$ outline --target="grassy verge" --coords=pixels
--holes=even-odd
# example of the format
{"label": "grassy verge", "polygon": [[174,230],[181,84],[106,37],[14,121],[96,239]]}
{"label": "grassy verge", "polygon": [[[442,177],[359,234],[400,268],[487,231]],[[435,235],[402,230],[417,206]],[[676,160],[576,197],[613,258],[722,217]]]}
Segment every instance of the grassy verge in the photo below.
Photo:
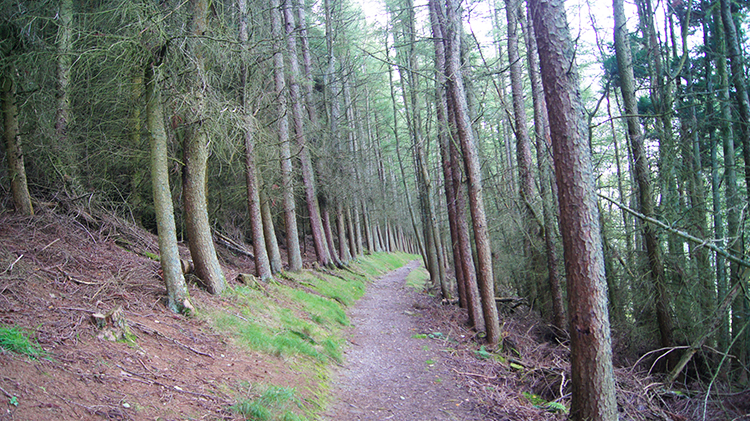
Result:
{"label": "grassy verge", "polygon": [[44,352],[39,345],[32,341],[24,331],[16,327],[0,326],[0,349],[6,350],[18,354],[27,356],[33,359],[44,355]]}
{"label": "grassy verge", "polygon": [[350,323],[345,309],[354,304],[364,293],[368,282],[419,257],[401,253],[376,253],[351,262],[345,269],[318,271],[306,270],[296,273],[284,273],[278,282],[252,286],[239,286],[226,292],[232,306],[204,314],[214,329],[232,338],[239,346],[282,359],[290,370],[301,372],[303,378],[316,379],[307,391],[304,405],[297,396],[300,391],[269,384],[234,387],[238,403],[231,409],[251,420],[305,420],[304,415],[313,418],[326,406],[330,363],[341,363],[345,329]]}
{"label": "grassy verge", "polygon": [[424,267],[420,267],[410,272],[406,279],[406,285],[413,288],[418,291],[423,291],[430,279],[429,277],[429,273]]}

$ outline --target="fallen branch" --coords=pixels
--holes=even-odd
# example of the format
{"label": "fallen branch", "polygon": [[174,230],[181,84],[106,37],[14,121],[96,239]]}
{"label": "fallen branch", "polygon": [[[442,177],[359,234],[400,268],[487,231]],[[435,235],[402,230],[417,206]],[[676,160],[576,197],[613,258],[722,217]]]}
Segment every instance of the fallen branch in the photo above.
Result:
{"label": "fallen branch", "polygon": [[3,274],[7,273],[11,272],[15,264],[23,258],[25,256],[22,254],[14,261],[13,261],[7,269],[1,273],[0,274],[1,275],[5,275]]}
{"label": "fallen branch", "polygon": [[498,379],[497,378],[497,376],[490,376],[474,373],[463,372],[459,371],[454,368],[452,370],[458,374],[461,375],[471,376],[480,377],[490,380]]}
{"label": "fallen branch", "polygon": [[[53,268],[56,269],[63,275],[66,280],[79,284],[86,285],[95,286],[102,285],[99,283],[89,282],[80,280],[75,278],[63,270],[60,266],[61,265],[58,265]],[[44,270],[44,268],[40,269],[44,271],[50,273],[49,271]]]}
{"label": "fallen branch", "polygon": [[47,249],[48,248],[53,245],[61,239],[59,237],[48,244],[43,248],[40,251],[40,253]]}
{"label": "fallen branch", "polygon": [[12,399],[14,396],[1,387],[0,386],[0,391],[1,391],[10,399]]}
{"label": "fallen branch", "polygon": [[148,376],[143,375],[127,369],[119,364],[114,364],[124,372],[133,376],[135,376],[150,382],[157,385],[168,389],[195,396],[202,397],[208,400],[219,400],[218,397],[196,392],[189,391],[182,388],[176,385],[169,385],[147,377]]}
{"label": "fallen branch", "polygon": [[177,340],[166,335],[156,330],[137,322],[131,321],[132,325],[145,333],[159,336],[168,340],[179,346],[180,346],[196,354],[214,359],[212,355],[202,352],[182,343]]}
{"label": "fallen branch", "polygon": [[518,307],[522,305],[527,305],[527,301],[525,298],[515,297],[495,297],[495,302],[498,304],[512,304],[512,308],[514,308]]}
{"label": "fallen branch", "polygon": [[214,239],[216,243],[220,244],[229,249],[240,254],[248,257],[254,260],[254,254],[247,250],[245,246],[236,242],[230,238],[220,233],[215,231],[214,234]]}

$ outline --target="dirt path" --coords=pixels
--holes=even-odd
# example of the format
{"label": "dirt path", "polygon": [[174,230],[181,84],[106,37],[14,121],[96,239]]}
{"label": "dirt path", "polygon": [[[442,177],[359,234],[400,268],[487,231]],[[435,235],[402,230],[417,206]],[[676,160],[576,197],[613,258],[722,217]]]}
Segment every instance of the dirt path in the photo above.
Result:
{"label": "dirt path", "polygon": [[447,364],[448,355],[441,345],[443,341],[432,341],[412,337],[417,331],[415,318],[419,316],[419,309],[415,308],[416,292],[405,286],[405,277],[420,264],[416,260],[407,265],[382,277],[369,286],[366,294],[351,312],[350,316],[353,326],[349,338],[350,343],[346,353],[346,361],[333,380],[334,401],[323,417],[329,420],[465,420],[481,419],[478,414],[472,414],[467,393],[456,383],[454,373]]}

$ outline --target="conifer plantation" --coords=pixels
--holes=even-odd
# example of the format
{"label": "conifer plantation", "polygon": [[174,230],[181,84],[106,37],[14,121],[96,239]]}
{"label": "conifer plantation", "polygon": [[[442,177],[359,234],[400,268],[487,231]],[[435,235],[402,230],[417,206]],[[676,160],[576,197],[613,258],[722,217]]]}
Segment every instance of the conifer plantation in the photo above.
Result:
{"label": "conifer plantation", "polygon": [[[497,364],[512,365],[508,328],[521,313],[534,323],[531,330],[569,357],[543,401],[565,403],[555,419],[590,420],[645,419],[627,411],[623,370],[651,379],[641,392],[656,400],[687,399],[691,404],[664,404],[658,419],[710,419],[698,400],[747,418],[750,406],[730,399],[750,394],[750,258],[746,255],[750,193],[750,101],[748,97],[748,3],[734,0],[567,2],[560,0],[372,0],[364,5],[355,0],[0,0],[0,107],[3,135],[0,150],[0,217],[36,224],[51,213],[70,215],[89,229],[115,220],[158,237],[157,253],[143,254],[157,266],[162,302],[175,317],[201,317],[189,287],[192,283],[218,301],[237,293],[226,255],[244,256],[251,264],[243,270],[259,291],[311,270],[329,273],[350,268],[364,257],[384,252],[416,254],[427,273],[426,291],[456,312],[473,342]],[[2,249],[1,276],[11,276],[15,258]],[[117,243],[131,252],[140,245]],[[0,301],[8,287],[0,282]]]}

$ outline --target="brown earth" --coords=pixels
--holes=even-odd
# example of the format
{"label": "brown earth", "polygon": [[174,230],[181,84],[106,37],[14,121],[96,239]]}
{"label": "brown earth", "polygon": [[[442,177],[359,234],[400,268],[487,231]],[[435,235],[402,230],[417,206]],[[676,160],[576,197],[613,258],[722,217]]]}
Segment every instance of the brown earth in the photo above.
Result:
{"label": "brown earth", "polygon": [[[230,338],[216,333],[202,317],[186,318],[169,312],[163,304],[164,286],[158,275],[158,264],[146,255],[159,252],[154,236],[104,214],[93,215],[83,212],[54,213],[48,210],[30,219],[0,212],[0,325],[21,327],[42,346],[46,356],[35,360],[0,349],[0,420],[220,420],[243,419],[229,408],[243,396],[251,393],[244,384],[261,383],[297,388],[304,406],[314,412],[313,398],[324,388],[316,377],[296,372],[290,361],[238,347]],[[561,420],[567,417],[559,408],[569,406],[568,350],[564,342],[550,341],[546,325],[526,307],[501,309],[503,342],[494,350],[480,348],[482,339],[466,327],[466,311],[404,286],[403,279],[415,262],[372,283],[365,297],[350,312],[352,323],[344,367],[332,367],[330,406],[321,417],[330,420]],[[677,385],[684,393],[673,393],[641,366],[616,368],[620,420],[737,420],[750,418],[750,392],[731,393],[716,385],[708,402],[704,419],[702,385]],[[120,308],[134,336],[133,342],[109,342],[90,321],[91,313],[104,313]],[[199,314],[218,309],[235,312],[231,298],[210,296],[192,281],[189,290]],[[234,284],[238,274],[252,272],[252,261],[218,247],[229,284]]]}
{"label": "brown earth", "polygon": [[[235,391],[242,382],[261,382],[283,386],[307,385],[307,380],[287,367],[283,360],[236,347],[227,337],[216,334],[202,318],[187,318],[168,311],[163,303],[165,289],[158,275],[158,263],[141,255],[145,251],[155,253],[159,250],[152,235],[128,227],[115,220],[99,220],[89,225],[76,218],[49,213],[30,218],[0,215],[0,303],[0,325],[23,327],[41,346],[47,357],[32,359],[0,350],[0,395],[0,420],[65,420],[138,419],[151,420],[206,419],[213,420],[238,418],[228,408],[238,400]],[[119,307],[134,336],[134,342],[110,342],[90,321],[91,313],[106,313]],[[198,312],[220,307],[231,311],[232,303],[226,298],[211,296],[191,281],[190,293]],[[234,258],[223,266],[228,280],[235,279],[240,269],[250,263],[240,258]],[[126,251],[120,246],[125,245],[141,254]],[[10,404],[13,396],[17,405]]]}
{"label": "brown earth", "polygon": [[[348,339],[351,344],[346,352],[346,362],[335,378],[334,396],[338,399],[325,415],[328,420],[476,420],[486,419],[474,407],[471,397],[452,368],[450,351],[445,348],[446,343],[416,338],[422,330],[416,319],[422,317],[420,312],[422,295],[404,283],[406,276],[419,265],[417,260],[376,280],[350,314],[353,325]],[[445,339],[451,338],[447,331]]]}

